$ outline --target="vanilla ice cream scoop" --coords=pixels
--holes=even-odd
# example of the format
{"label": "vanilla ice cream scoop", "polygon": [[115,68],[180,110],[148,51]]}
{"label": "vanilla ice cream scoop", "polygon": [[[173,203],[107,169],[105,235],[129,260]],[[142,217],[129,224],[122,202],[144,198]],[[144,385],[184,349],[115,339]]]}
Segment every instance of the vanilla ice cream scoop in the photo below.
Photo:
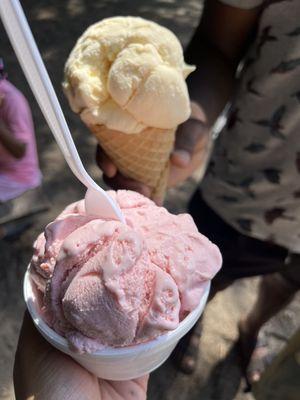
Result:
{"label": "vanilla ice cream scoop", "polygon": [[82,119],[88,126],[95,125],[104,125],[108,128],[126,133],[139,133],[147,128],[170,129],[174,128],[188,118],[190,114],[189,98],[185,80],[189,73],[193,71],[194,67],[185,64],[181,45],[175,35],[167,29],[153,22],[136,17],[116,17],[105,19],[89,27],[78,40],[65,65],[65,79],[63,83],[64,91],[74,112],[79,113]]}

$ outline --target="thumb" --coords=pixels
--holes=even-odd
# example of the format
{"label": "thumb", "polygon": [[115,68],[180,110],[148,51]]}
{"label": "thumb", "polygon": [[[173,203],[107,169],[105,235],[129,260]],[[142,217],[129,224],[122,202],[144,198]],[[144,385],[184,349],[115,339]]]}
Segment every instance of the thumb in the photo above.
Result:
{"label": "thumb", "polygon": [[199,144],[208,133],[208,129],[205,123],[198,119],[191,118],[177,128],[176,137],[174,149],[171,155],[171,160],[172,164],[178,167],[185,168],[190,164],[193,155],[197,149]]}

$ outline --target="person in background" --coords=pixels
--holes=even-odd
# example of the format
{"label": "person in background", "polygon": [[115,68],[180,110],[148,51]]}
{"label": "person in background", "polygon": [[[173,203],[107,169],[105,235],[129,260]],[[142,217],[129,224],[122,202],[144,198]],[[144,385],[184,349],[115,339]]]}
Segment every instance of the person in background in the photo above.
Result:
{"label": "person in background", "polygon": [[[171,157],[170,186],[184,181],[206,158],[206,154],[212,139],[211,131],[214,124],[227,102],[231,103],[226,124],[216,141],[211,159],[205,176],[189,205],[189,210],[201,232],[218,245],[223,255],[223,267],[212,282],[211,299],[219,291],[225,289],[237,279],[258,275],[262,276],[255,306],[239,324],[239,341],[243,371],[249,384],[259,379],[263,368],[261,362],[265,355],[258,347],[258,335],[262,326],[292,300],[300,285],[300,87],[299,83],[300,63],[300,0],[207,0],[204,4],[204,11],[199,24],[186,51],[186,61],[197,66],[196,70],[187,80],[192,103],[192,117],[178,129],[174,152]],[[105,182],[115,189],[125,188],[139,191],[145,195],[149,194],[149,188],[122,175],[98,146],[97,161],[104,174]],[[177,361],[184,372],[192,373],[196,366],[201,331],[199,322],[183,341],[177,351]]]}
{"label": "person in background", "polygon": [[[24,96],[12,83],[8,81],[4,68],[3,60],[0,58],[0,218],[8,211],[6,206],[10,200],[17,198],[27,191],[41,186],[41,174],[38,161],[34,128],[31,111],[28,102]],[[23,225],[17,224],[0,224],[0,239],[21,229]]]}

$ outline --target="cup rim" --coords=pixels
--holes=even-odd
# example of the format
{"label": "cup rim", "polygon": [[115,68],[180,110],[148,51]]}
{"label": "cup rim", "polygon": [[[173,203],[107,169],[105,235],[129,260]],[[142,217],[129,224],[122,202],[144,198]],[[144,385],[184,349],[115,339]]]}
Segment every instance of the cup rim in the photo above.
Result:
{"label": "cup rim", "polygon": [[211,281],[204,281],[204,287],[203,294],[197,307],[186,316],[179,324],[176,329],[167,332],[147,342],[137,344],[124,347],[105,347],[104,349],[98,350],[92,353],[78,353],[70,349],[68,341],[51,328],[47,324],[38,313],[37,306],[33,292],[32,287],[33,282],[30,276],[29,266],[24,275],[23,288],[23,293],[26,305],[28,310],[35,325],[48,341],[59,348],[63,351],[69,354],[73,354],[77,356],[92,358],[106,357],[110,358],[131,355],[151,350],[159,346],[160,347],[173,340],[177,340],[184,335],[179,336],[179,333],[187,327],[194,324],[196,319],[200,316],[206,304],[210,289]]}

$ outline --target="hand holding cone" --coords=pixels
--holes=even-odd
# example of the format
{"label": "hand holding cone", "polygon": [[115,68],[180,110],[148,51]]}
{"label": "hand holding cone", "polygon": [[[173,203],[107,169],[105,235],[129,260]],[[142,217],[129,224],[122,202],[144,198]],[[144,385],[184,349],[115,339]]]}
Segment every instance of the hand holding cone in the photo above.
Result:
{"label": "hand holding cone", "polygon": [[90,27],[79,39],[66,62],[65,71],[64,91],[74,112],[79,113],[81,118],[95,136],[103,149],[112,160],[121,173],[150,187],[152,198],[163,198],[166,190],[169,166],[169,158],[173,148],[177,126],[188,118],[191,111],[185,78],[195,68],[185,64],[181,45],[173,33],[155,23],[134,17],[114,17],[102,21]]}

